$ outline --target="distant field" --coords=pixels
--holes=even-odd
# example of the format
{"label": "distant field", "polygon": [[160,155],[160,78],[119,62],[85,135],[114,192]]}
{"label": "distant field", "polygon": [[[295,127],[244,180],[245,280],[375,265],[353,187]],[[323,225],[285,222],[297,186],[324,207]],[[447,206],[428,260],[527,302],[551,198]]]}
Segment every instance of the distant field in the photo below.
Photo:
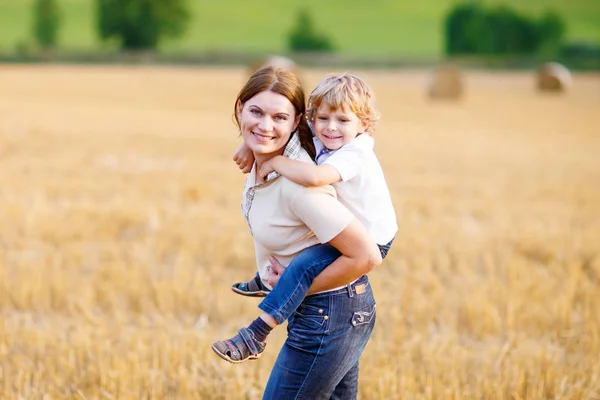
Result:
{"label": "distant field", "polygon": [[[376,0],[368,2],[354,0],[325,2],[316,0],[273,2],[269,0],[246,1],[242,0],[189,0],[192,5],[193,19],[186,36],[176,41],[164,43],[164,51],[252,50],[263,51],[284,51],[286,46],[286,34],[292,25],[298,9],[305,7],[310,9],[320,30],[331,35],[340,52],[351,54],[387,54],[413,56],[436,56],[442,52],[442,19],[448,9],[458,1],[453,0],[402,1]],[[600,3],[596,0],[553,0],[524,2],[519,0],[483,1],[488,4],[506,4],[533,15],[538,15],[546,9],[554,9],[563,15],[568,24],[568,39],[600,41]],[[64,28],[61,34],[61,45],[68,48],[95,48],[100,45],[95,35],[93,0],[60,0],[64,13]],[[0,50],[8,51],[13,49],[16,43],[26,40],[30,36],[32,0],[0,0]]]}
{"label": "distant field", "polygon": [[[257,315],[257,300],[232,294],[230,284],[255,274],[253,243],[239,208],[244,177],[230,159],[240,140],[232,121],[232,102],[245,78],[245,69],[36,66],[0,65],[0,399],[79,400],[258,400],[286,334],[284,326],[272,334],[261,360],[233,366],[212,354],[210,343],[229,336]],[[444,400],[448,399],[531,400],[591,400],[600,398],[600,139],[598,132],[600,74],[575,74],[573,90],[563,97],[536,93],[530,73],[467,73],[467,97],[456,103],[428,102],[422,92],[428,77],[424,71],[376,71],[360,72],[376,91],[382,116],[376,135],[376,147],[394,202],[400,229],[388,258],[369,275],[378,304],[376,329],[361,359],[360,398],[366,400]],[[326,71],[305,70],[307,87],[312,87]]]}

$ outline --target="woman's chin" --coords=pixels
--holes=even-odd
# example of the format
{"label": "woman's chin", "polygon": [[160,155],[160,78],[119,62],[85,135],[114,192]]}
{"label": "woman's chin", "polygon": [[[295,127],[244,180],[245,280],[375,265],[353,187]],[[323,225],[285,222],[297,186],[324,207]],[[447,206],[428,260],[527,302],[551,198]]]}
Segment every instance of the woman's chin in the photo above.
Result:
{"label": "woman's chin", "polygon": [[246,141],[246,145],[256,154],[268,154],[276,152],[282,148],[280,147],[284,147],[285,143],[283,142],[273,140],[264,142],[265,141],[258,141],[253,138]]}
{"label": "woman's chin", "polygon": [[271,144],[263,144],[251,143],[253,144],[246,143],[251,150],[255,155],[267,155],[275,152],[279,149],[277,149]]}

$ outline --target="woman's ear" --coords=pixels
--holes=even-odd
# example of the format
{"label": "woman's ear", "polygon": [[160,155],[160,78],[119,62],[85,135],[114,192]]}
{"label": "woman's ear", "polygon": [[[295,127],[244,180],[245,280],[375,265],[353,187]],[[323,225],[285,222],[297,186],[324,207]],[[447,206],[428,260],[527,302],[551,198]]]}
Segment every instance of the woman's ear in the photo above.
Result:
{"label": "woman's ear", "polygon": [[238,102],[236,104],[236,115],[238,119],[239,121],[241,117],[241,113],[243,108],[243,104],[238,100]]}

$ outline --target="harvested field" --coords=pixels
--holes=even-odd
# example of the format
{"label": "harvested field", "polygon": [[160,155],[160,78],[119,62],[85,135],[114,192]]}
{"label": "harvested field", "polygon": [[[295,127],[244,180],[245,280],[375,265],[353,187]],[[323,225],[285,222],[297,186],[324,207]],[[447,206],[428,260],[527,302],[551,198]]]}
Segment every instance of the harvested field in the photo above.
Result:
{"label": "harvested field", "polygon": [[[214,356],[209,344],[230,335],[256,315],[258,301],[232,294],[230,284],[253,276],[255,269],[251,238],[239,208],[244,178],[230,159],[239,141],[232,119],[233,102],[247,75],[246,69],[35,66],[0,66],[0,399],[259,399],[286,330],[274,332],[261,360],[233,366]],[[458,102],[430,102],[425,94],[428,71],[356,71],[374,87],[383,117],[376,133],[376,148],[394,198],[400,230],[387,260],[370,275],[378,303],[378,325],[361,361],[361,399],[600,399],[600,75],[574,74],[572,88],[563,95],[538,93],[533,73],[467,72],[465,96]],[[304,70],[309,89],[329,71]]]}

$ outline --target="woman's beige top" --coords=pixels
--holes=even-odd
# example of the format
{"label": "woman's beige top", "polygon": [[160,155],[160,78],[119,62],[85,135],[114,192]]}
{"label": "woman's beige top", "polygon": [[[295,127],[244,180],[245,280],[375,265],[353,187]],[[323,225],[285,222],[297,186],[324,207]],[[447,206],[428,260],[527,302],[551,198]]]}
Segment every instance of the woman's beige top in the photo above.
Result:
{"label": "woman's beige top", "polygon": [[[268,257],[274,255],[283,266],[287,266],[296,255],[306,248],[319,243],[327,243],[347,227],[355,217],[336,199],[336,192],[331,185],[315,188],[310,188],[297,184],[282,176],[275,176],[262,185],[256,185],[256,163],[246,181],[242,203],[242,209],[249,225],[254,241],[258,272],[264,284],[269,287],[267,280],[270,266]],[[286,147],[286,156],[314,164],[305,150],[300,147],[295,134]]]}

